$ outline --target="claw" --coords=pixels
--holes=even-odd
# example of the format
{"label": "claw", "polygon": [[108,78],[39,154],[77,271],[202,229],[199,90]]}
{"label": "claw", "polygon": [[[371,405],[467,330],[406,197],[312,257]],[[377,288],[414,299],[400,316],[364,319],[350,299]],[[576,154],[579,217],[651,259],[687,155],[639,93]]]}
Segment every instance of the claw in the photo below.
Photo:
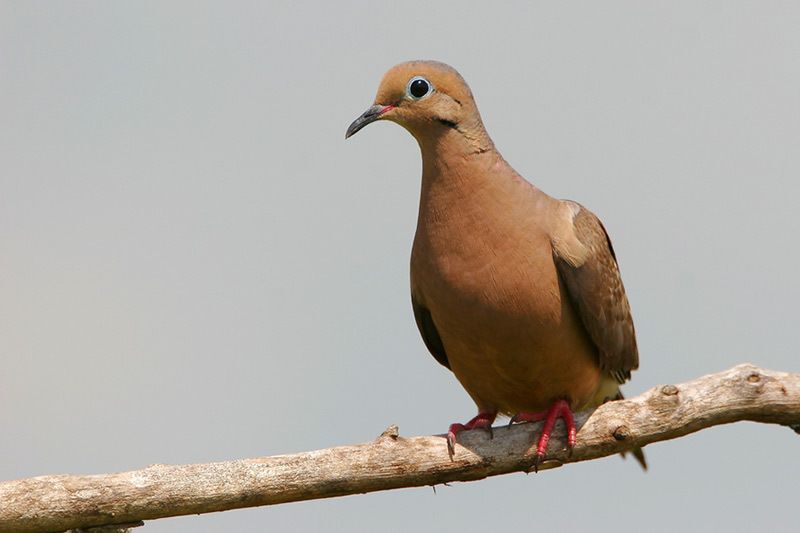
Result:
{"label": "claw", "polygon": [[447,436],[447,441],[448,453],[451,458],[454,456],[455,450],[456,439],[457,433],[468,428],[464,424],[456,423],[450,425]]}
{"label": "claw", "polygon": [[455,453],[455,447],[457,440],[457,434],[462,431],[478,428],[482,428],[488,431],[490,438],[493,438],[493,431],[491,426],[497,416],[497,412],[481,412],[465,424],[458,423],[450,424],[446,438],[447,442],[448,454],[452,460]]}
{"label": "claw", "polygon": [[538,467],[544,458],[547,448],[555,423],[558,418],[562,418],[566,427],[567,433],[567,447],[570,454],[576,443],[576,436],[577,432],[574,421],[574,417],[567,401],[562,399],[554,402],[548,410],[544,412],[524,413],[518,413],[512,417],[511,423],[524,422],[532,422],[544,420],[542,432],[537,445],[533,465],[534,472],[538,472]]}
{"label": "claw", "polygon": [[532,464],[534,473],[538,473],[538,469],[543,459],[543,454],[540,454],[537,452],[534,457],[533,466]]}
{"label": "claw", "polygon": [[512,416],[509,425],[516,423],[538,422],[546,419],[549,411],[543,411],[541,412],[521,412],[516,414]]}

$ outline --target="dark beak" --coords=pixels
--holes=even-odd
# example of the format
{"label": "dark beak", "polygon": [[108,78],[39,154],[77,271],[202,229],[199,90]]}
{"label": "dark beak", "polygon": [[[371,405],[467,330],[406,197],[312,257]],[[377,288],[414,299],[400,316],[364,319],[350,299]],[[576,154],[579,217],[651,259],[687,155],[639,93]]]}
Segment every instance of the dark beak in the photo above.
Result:
{"label": "dark beak", "polygon": [[377,104],[370,107],[349,126],[345,135],[345,139],[350,137],[367,125],[379,119],[386,112],[394,108],[394,106],[386,106]]}

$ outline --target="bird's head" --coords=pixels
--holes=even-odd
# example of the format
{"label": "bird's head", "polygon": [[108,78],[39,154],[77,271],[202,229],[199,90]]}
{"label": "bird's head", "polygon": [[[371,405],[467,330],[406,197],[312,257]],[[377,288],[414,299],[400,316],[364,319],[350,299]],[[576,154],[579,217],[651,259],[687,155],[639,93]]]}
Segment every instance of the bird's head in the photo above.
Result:
{"label": "bird's head", "polygon": [[456,131],[470,139],[484,136],[489,143],[469,87],[457,71],[446,64],[434,61],[411,61],[393,66],[383,77],[373,104],[348,127],[346,134],[347,139],[367,125],[378,120],[390,120],[404,127],[422,144],[425,139]]}

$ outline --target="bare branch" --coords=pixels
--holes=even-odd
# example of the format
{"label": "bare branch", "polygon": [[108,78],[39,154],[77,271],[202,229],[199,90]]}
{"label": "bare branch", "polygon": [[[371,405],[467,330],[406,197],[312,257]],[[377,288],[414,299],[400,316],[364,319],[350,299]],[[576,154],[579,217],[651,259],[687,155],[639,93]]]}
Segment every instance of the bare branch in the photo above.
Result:
{"label": "bare branch", "polygon": [[[135,523],[142,520],[363,493],[381,490],[475,480],[517,471],[526,472],[532,467],[532,447],[542,424],[526,424],[495,429],[493,440],[486,431],[476,430],[460,434],[455,456],[451,461],[443,436],[401,438],[392,426],[373,442],[288,455],[194,465],[153,465],[139,471],[91,476],[45,476],[0,483],[0,531],[47,532],[106,525]],[[552,452],[540,469],[607,456],[638,446],[675,438],[712,426],[744,420],[787,425],[800,433],[800,375],[766,370],[745,364],[718,374],[706,376],[684,384],[659,386],[634,399],[607,403],[594,411],[577,414],[578,442],[571,456],[567,455],[559,430],[549,445]]]}

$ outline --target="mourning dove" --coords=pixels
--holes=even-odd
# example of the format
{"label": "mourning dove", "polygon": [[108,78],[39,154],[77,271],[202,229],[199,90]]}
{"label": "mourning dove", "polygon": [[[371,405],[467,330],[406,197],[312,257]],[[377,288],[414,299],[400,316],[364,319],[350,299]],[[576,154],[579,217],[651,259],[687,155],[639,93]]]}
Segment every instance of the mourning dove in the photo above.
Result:
{"label": "mourning dove", "polygon": [[[448,449],[452,456],[459,431],[490,427],[498,414],[511,416],[511,422],[545,421],[536,449],[535,466],[543,459],[556,419],[564,419],[570,450],[577,438],[572,412],[598,406],[608,400],[622,398],[619,387],[639,365],[633,321],[611,242],[601,222],[592,212],[574,201],[554,199],[521,177],[500,155],[485,129],[468,85],[454,68],[435,61],[411,61],[392,67],[384,76],[373,104],[348,127],[346,139],[374,121],[387,120],[400,124],[416,138],[422,154],[422,185],[417,227],[411,257],[411,295],[415,319],[425,344],[437,361],[452,371],[478,407],[478,414],[468,422],[451,424],[447,435]],[[646,469],[641,449],[633,452]]]}

